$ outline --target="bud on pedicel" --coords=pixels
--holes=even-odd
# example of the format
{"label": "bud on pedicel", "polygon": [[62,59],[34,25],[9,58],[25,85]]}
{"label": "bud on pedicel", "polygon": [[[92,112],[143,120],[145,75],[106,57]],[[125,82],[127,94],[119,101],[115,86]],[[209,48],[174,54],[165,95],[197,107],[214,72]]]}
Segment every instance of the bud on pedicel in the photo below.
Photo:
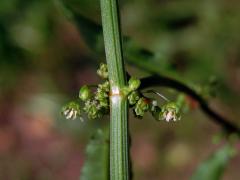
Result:
{"label": "bud on pedicel", "polygon": [[97,73],[101,78],[106,79],[108,78],[108,73],[107,64],[103,63],[101,63],[99,69],[98,68]]}
{"label": "bud on pedicel", "polygon": [[176,103],[172,102],[170,102],[168,103],[163,106],[162,105],[161,112],[159,114],[159,120],[166,120],[167,122],[180,120],[181,116],[180,118],[180,110],[178,106],[177,107]]}
{"label": "bud on pedicel", "polygon": [[149,110],[149,100],[147,98],[141,97],[138,101],[135,106],[135,109],[134,110],[137,116],[139,116],[143,117],[144,113]]}
{"label": "bud on pedicel", "polygon": [[133,91],[138,89],[141,83],[140,80],[134,77],[131,77],[129,81],[128,82],[129,87],[130,91]]}
{"label": "bud on pedicel", "polygon": [[79,98],[83,101],[85,101],[89,99],[91,95],[91,92],[88,86],[87,85],[83,85],[85,86],[82,86],[79,92]]}
{"label": "bud on pedicel", "polygon": [[140,97],[138,92],[136,91],[131,92],[128,96],[128,101],[130,105],[132,105],[136,104]]}

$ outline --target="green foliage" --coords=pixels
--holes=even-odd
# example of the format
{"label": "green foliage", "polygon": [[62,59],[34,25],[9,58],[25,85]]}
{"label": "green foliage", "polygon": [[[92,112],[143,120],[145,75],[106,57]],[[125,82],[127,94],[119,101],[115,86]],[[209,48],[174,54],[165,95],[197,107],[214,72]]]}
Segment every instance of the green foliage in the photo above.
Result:
{"label": "green foliage", "polygon": [[80,180],[108,180],[109,178],[109,140],[108,131],[104,131],[100,129],[98,129],[92,137],[86,149],[86,160],[81,172]]}
{"label": "green foliage", "polygon": [[196,171],[191,178],[191,180],[219,180],[222,178],[225,169],[228,164],[229,160],[232,156],[234,151],[232,146],[228,145],[225,145],[225,146],[215,152],[206,160],[202,163],[200,165],[197,169]]}

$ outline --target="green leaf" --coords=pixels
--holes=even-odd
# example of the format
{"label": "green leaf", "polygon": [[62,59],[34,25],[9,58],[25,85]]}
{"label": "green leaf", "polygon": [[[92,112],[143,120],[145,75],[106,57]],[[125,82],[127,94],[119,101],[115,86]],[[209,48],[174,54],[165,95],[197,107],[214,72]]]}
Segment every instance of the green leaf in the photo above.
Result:
{"label": "green leaf", "polygon": [[98,129],[94,134],[91,139],[86,149],[86,157],[85,163],[82,169],[80,179],[83,180],[108,180],[109,178],[109,141],[108,130],[102,131],[104,130]]}
{"label": "green leaf", "polygon": [[[58,8],[65,16],[76,24],[77,28],[81,34],[89,48],[98,54],[103,54],[104,52],[103,34],[102,30],[102,26],[97,23],[91,19],[85,16],[84,13],[77,11],[79,10],[74,9],[75,6],[71,5],[72,4],[64,0],[55,0],[56,3],[55,3]],[[82,6],[81,1],[78,1],[78,6]],[[100,3],[95,1],[94,3],[100,4]]]}
{"label": "green leaf", "polygon": [[[98,23],[91,19],[83,15],[83,13],[77,10],[65,3],[64,6],[62,3],[59,7],[64,11],[62,11],[67,17],[71,17],[72,21],[74,22],[89,48],[99,57],[104,55],[104,48],[103,37],[102,26]],[[138,46],[131,38],[125,36],[123,39],[123,52],[124,60],[130,64],[134,65],[150,73],[156,74],[160,74],[166,72],[166,60],[163,59],[163,57],[159,57],[149,50]],[[182,81],[176,73],[168,71],[168,75]]]}
{"label": "green leaf", "polygon": [[199,166],[196,171],[191,178],[191,180],[220,180],[222,177],[225,169],[228,164],[229,160],[232,156],[234,151],[233,147],[229,145],[226,145],[212,154],[212,155]]}

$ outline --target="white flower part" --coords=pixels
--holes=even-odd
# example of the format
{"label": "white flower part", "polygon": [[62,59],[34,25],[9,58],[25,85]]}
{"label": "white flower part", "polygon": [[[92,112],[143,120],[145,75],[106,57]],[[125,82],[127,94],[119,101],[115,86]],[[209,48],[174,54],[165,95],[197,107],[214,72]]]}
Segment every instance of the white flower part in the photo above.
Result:
{"label": "white flower part", "polygon": [[72,107],[72,109],[68,109],[65,111],[64,112],[65,117],[66,115],[66,119],[71,119],[75,120],[77,117],[77,113],[78,113],[76,109],[75,111]]}
{"label": "white flower part", "polygon": [[74,121],[77,117],[77,111],[74,111],[74,113],[72,118]]}
{"label": "white flower part", "polygon": [[73,113],[73,109],[70,109],[69,113],[67,114],[66,119],[71,119],[74,112]]}
{"label": "white flower part", "polygon": [[67,115],[70,111],[70,109],[67,109],[63,112],[66,117]]}
{"label": "white flower part", "polygon": [[167,122],[180,120],[181,119],[177,117],[175,111],[171,110],[167,111],[163,114],[163,120],[164,118]]}

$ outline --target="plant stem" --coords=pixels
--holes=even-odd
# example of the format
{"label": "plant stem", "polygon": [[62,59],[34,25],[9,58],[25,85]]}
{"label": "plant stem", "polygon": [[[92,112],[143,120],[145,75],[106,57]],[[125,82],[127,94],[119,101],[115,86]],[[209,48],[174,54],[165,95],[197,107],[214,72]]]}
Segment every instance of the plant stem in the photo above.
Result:
{"label": "plant stem", "polygon": [[121,92],[121,90],[126,84],[126,75],[124,67],[122,50],[121,37],[120,24],[120,20],[117,0],[101,0],[101,6],[102,20],[104,39],[106,56],[108,68],[110,85],[111,86],[110,101],[111,116],[110,127],[110,174],[111,180],[129,180],[129,159],[128,136],[128,109],[127,98],[125,98]]}

